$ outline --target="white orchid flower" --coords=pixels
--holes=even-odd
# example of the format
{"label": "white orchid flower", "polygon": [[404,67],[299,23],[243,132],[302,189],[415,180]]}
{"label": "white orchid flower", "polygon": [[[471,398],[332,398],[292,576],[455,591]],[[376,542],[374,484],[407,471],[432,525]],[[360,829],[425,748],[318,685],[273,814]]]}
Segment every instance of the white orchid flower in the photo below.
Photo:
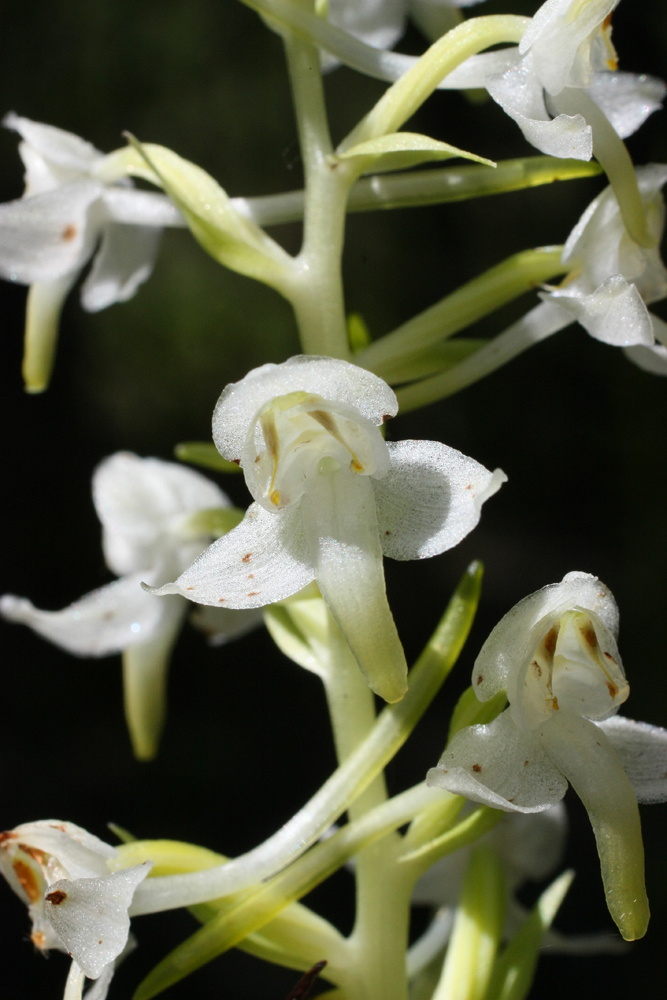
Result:
{"label": "white orchid flower", "polygon": [[643,851],[637,802],[667,801],[667,730],[612,717],[630,693],[616,645],[619,615],[612,594],[596,577],[583,573],[569,573],[560,584],[551,585],[524,599],[501,620],[485,643],[474,666],[472,684],[478,699],[484,701],[506,689],[509,706],[492,724],[469,727],[458,732],[426,781],[498,809],[527,813],[543,811],[562,799],[570,781],[587,809],[596,838],[609,911],[625,939],[632,940],[644,935],[648,921],[648,905],[644,888]]}
{"label": "white orchid flower", "polygon": [[[188,609],[187,601],[177,596],[161,602],[144,592],[140,585],[145,579],[157,586],[185,569],[210,541],[212,529],[197,516],[199,512],[230,509],[229,499],[216,485],[197,472],[172,463],[121,452],[104,459],[93,474],[93,500],[103,528],[103,547],[107,566],[121,578],[90,593],[61,611],[40,611],[27,600],[6,594],[0,601],[0,612],[6,618],[26,624],[39,634],[77,656],[105,656],[122,652],[126,714],[135,753],[141,759],[150,759],[155,755],[165,716],[167,670],[170,656]],[[259,613],[223,611],[215,629],[230,638],[241,635],[262,622]]]}
{"label": "white orchid flower", "polygon": [[24,824],[0,834],[0,870],[11,887],[27,905],[32,923],[31,941],[42,951],[57,949],[67,953],[74,959],[70,979],[90,978],[97,981],[94,993],[86,994],[97,1000],[104,1000],[114,969],[115,961],[127,947],[130,923],[128,912],[136,888],[147,876],[152,866],[151,862],[118,871],[118,853],[116,849],[74,824],[57,820],[46,820]]}
{"label": "white orchid flower", "polygon": [[71,133],[12,114],[5,116],[3,124],[21,134],[19,151],[25,167],[26,188],[23,198],[0,206],[0,277],[30,286],[27,305],[24,366],[26,389],[31,392],[42,391],[49,383],[61,310],[65,299],[85,265],[94,257],[93,264],[80,292],[83,309],[93,312],[130,298],[151,274],[161,234],[161,226],[183,224],[179,213],[165,196],[134,189],[119,173],[107,170],[108,158],[89,143]]}
{"label": "white orchid flower", "polygon": [[654,247],[640,247],[627,232],[614,190],[610,185],[589,205],[570,234],[563,249],[562,263],[570,270],[562,284],[538,293],[543,301],[474,354],[446,372],[433,378],[427,401],[454,393],[496,370],[528,348],[578,321],[591,336],[604,343],[622,348],[629,359],[648,372],[667,375],[667,324],[648,310],[647,305],[667,297],[667,270],[660,257],[659,246],[664,229],[665,207],[661,189],[667,180],[667,165],[651,164],[636,169],[637,183],[649,231],[653,237]]}
{"label": "white orchid flower", "polygon": [[[449,89],[485,87],[492,97],[519,126],[528,142],[547,155],[590,160],[594,153],[602,159],[614,158],[614,151],[594,149],[596,122],[601,110],[620,140],[634,133],[650,114],[661,107],[666,91],[664,82],[653,77],[616,71],[617,59],[611,40],[611,13],[619,0],[547,0],[536,13],[518,46],[472,57],[446,78],[442,85]],[[582,105],[579,109],[569,106],[578,101]],[[607,146],[615,146],[607,137]]]}
{"label": "white orchid flower", "polygon": [[266,364],[226,387],[217,404],[213,419],[213,438],[222,456],[241,465],[254,502],[239,526],[211,546],[177,581],[152,591],[161,595],[180,594],[200,604],[236,609],[259,608],[291,596],[314,579],[373,690],[389,701],[399,700],[406,691],[407,665],[387,600],[382,561],[383,554],[401,560],[431,557],[454,546],[478,524],[482,504],[507,479],[502,471],[490,472],[473,460],[436,441],[385,443],[378,427],[397,412],[396,396],[386,383],[372,373],[340,360],[299,355],[281,364]]}

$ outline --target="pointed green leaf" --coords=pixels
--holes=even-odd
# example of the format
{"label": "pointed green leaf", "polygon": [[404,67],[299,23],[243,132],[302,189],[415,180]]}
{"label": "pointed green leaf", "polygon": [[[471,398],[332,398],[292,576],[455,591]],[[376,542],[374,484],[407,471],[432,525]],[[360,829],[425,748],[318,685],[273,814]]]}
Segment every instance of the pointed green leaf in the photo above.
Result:
{"label": "pointed green leaf", "polygon": [[226,193],[211,176],[201,168],[179,156],[171,150],[155,144],[143,144],[130,135],[129,140],[158,179],[161,186],[184,216],[193,235],[208,253],[220,263],[231,269],[282,290],[290,283],[292,258],[254,222],[237,211]]}
{"label": "pointed green leaf", "polygon": [[349,159],[359,157],[368,157],[368,163],[365,169],[377,172],[404,169],[415,166],[425,162],[460,157],[492,167],[497,166],[494,162],[446,143],[418,133],[397,132],[378,137],[356,144],[339,155],[338,159]]}
{"label": "pointed green leaf", "polygon": [[213,443],[196,441],[178,443],[174,449],[175,457],[182,461],[227,474],[238,474],[242,471],[240,466],[223,458]]}

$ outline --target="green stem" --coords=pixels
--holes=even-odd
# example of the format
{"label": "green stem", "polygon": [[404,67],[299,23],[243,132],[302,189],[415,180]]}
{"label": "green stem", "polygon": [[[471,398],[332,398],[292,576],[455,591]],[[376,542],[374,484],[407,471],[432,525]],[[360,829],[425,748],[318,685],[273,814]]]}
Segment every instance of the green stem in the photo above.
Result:
{"label": "green stem", "polygon": [[561,263],[562,246],[532,249],[514,255],[466,284],[387,335],[376,341],[357,356],[357,363],[383,377],[391,377],[397,366],[408,356],[449,337],[549,279],[568,270]]}
{"label": "green stem", "polygon": [[315,46],[286,30],[284,38],[305,177],[304,236],[301,251],[296,259],[297,273],[290,296],[297,320],[303,351],[308,354],[319,354],[346,359],[350,357],[346,326],[342,277],[342,259],[347,195],[353,179],[349,169],[338,167],[330,161],[332,152],[320,66],[319,52]]}
{"label": "green stem", "polygon": [[457,365],[439,374],[399,389],[397,393],[400,412],[405,413],[451,395],[496,370],[530,347],[567,326],[573,321],[573,317],[555,303],[547,301],[541,303],[489,343]]}

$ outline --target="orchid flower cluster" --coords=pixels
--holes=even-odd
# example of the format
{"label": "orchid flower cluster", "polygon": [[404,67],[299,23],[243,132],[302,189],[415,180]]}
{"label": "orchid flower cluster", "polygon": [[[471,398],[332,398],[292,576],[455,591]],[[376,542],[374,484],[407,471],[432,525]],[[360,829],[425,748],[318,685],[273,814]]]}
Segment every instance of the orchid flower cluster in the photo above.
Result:
{"label": "orchid flower cluster", "polygon": [[[303,160],[304,191],[232,199],[208,173],[170,149],[135,139],[106,155],[70,132],[8,113],[3,125],[19,134],[26,193],[0,208],[0,275],[28,287],[23,375],[29,393],[46,391],[52,375],[63,302],[90,262],[80,301],[91,313],[131,298],[150,276],[164,227],[186,228],[217,263],[277,290],[293,308],[303,353],[256,368],[223,387],[212,417],[212,441],[180,444],[175,462],[120,451],[102,460],[91,477],[106,566],[117,578],[60,610],[40,610],[28,598],[5,594],[0,613],[79,658],[121,655],[126,719],[136,759],[155,758],[165,726],[169,659],[186,617],[216,646],[264,626],[281,653],[322,680],[338,762],[336,770],[293,817],[264,842],[233,859],[187,842],[135,839],[117,827],[114,847],[66,819],[30,821],[0,834],[0,871],[28,909],[34,947],[71,957],[64,998],[105,1000],[117,965],[136,945],[130,918],[186,906],[200,926],[138,985],[135,1000],[148,1000],[232,947],[305,974],[293,997],[304,997],[318,974],[330,983],[330,1000],[516,1000],[528,995],[541,947],[564,953],[616,952],[646,933],[649,921],[639,803],[667,802],[667,731],[618,714],[630,692],[618,646],[619,611],[610,589],[592,573],[576,571],[530,595],[505,614],[476,655],[470,685],[442,722],[442,757],[424,761],[424,781],[390,797],[383,773],[433,700],[464,648],[480,597],[482,566],[471,563],[421,654],[409,669],[385,585],[384,562],[437,558],[469,536],[507,477],[440,441],[402,439],[393,418],[465,389],[546,338],[576,322],[597,341],[619,348],[648,377],[667,374],[667,324],[648,307],[667,297],[667,270],[660,257],[667,164],[634,166],[624,142],[660,105],[667,89],[660,79],[620,71],[610,30],[616,0],[546,0],[531,18],[511,14],[476,16],[476,0],[245,0],[284,43]],[[347,213],[469,199],[604,173],[607,182],[560,245],[525,249],[479,275],[384,336],[371,341],[362,320],[346,315],[341,264]],[[403,127],[436,90],[485,90],[539,154],[498,163]],[[570,784],[588,813],[599,855],[602,892],[617,933],[567,934],[551,927],[575,873],[561,868],[568,826],[563,798]],[[386,92],[336,147],[331,141],[322,77],[342,65],[387,82]],[[345,865],[355,874],[357,912],[349,937],[299,900]],[[534,288],[537,299],[525,315],[490,339],[457,335]],[[253,502],[240,510],[214,481],[183,462],[229,475],[241,472]],[[303,221],[302,249],[292,256],[265,228],[287,221]],[[393,52],[409,17],[425,39],[421,57]],[[411,907],[428,906],[432,920],[410,945]],[[542,883],[536,904],[527,909],[518,893],[527,881]],[[415,168],[454,158],[472,161],[463,166]]]}

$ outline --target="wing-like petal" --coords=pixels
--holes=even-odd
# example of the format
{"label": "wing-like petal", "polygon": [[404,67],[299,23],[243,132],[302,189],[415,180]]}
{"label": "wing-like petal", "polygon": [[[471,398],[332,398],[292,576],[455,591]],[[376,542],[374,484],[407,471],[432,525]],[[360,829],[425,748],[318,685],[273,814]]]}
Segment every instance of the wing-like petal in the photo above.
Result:
{"label": "wing-like petal", "polygon": [[127,944],[130,922],[128,911],[137,886],[149,873],[152,863],[145,863],[95,879],[61,880],[52,884],[45,897],[47,917],[69,953],[89,978],[97,979],[108,965],[121,953]]}
{"label": "wing-like petal", "polygon": [[550,757],[571,783],[587,810],[596,839],[607,904],[611,915],[625,940],[634,940],[645,935],[649,917],[648,903],[644,882],[644,857],[637,799],[622,764],[600,726],[571,712],[559,711],[540,727],[539,738]]}
{"label": "wing-like petal", "polygon": [[256,503],[252,503],[241,524],[207,548],[197,560],[174,582],[153,590],[158,595],[178,593],[197,603],[234,609],[262,607],[292,595],[314,579],[314,569],[303,532],[299,507],[286,508],[271,514]]}
{"label": "wing-like petal", "polygon": [[657,77],[621,72],[596,73],[588,92],[591,97],[602,110],[622,140],[633,134],[654,111],[661,109],[667,88],[664,82]]}
{"label": "wing-like petal", "polygon": [[229,460],[240,462],[249,426],[259,408],[275,397],[299,391],[320,395],[324,398],[352,405],[367,419],[379,426],[384,418],[394,416],[398,409],[395,394],[383,380],[370,372],[342,360],[302,355],[278,365],[270,363],[253,370],[240,381],[226,386],[216,405],[213,417],[213,438],[220,453]]}
{"label": "wing-like petal", "polygon": [[69,184],[47,192],[0,205],[0,276],[19,283],[51,282],[81,269],[91,255],[97,238],[97,224],[91,213],[103,190],[102,185],[91,181],[82,181]]}
{"label": "wing-like petal", "polygon": [[11,112],[4,117],[2,124],[20,134],[22,138],[31,148],[45,159],[65,169],[75,172],[86,173],[96,161],[104,156],[93,145],[74,134],[50,125],[39,123]]}
{"label": "wing-like petal", "polygon": [[497,809],[527,813],[537,812],[550,808],[562,799],[567,789],[567,782],[534,737],[516,726],[507,709],[490,724],[465,728],[457,733],[445,751],[437,766],[427,773],[427,784],[432,787],[441,787]]}
{"label": "wing-like petal", "polygon": [[99,311],[117,302],[125,302],[134,295],[140,285],[151,276],[162,232],[159,227],[108,223],[104,228],[101,245],[94,259],[92,268],[81,290],[82,306],[89,312]]}
{"label": "wing-like petal", "polygon": [[508,612],[494,628],[482,647],[473,669],[472,684],[478,698],[483,702],[505,689],[509,689],[513,676],[520,671],[522,663],[532,654],[537,644],[564,612],[577,606],[593,611],[614,636],[618,631],[618,611],[616,603],[609,589],[596,577],[586,573],[573,572],[566,575],[561,583],[549,585],[523,599]]}
{"label": "wing-like petal", "polygon": [[635,721],[617,715],[598,724],[603,731],[620,760],[633,788],[639,803],[654,803],[667,801],[667,733],[666,729]]}
{"label": "wing-like petal", "polygon": [[630,347],[624,348],[624,353],[632,362],[645,371],[658,375],[667,376],[667,349],[659,343],[651,346],[636,345]]}
{"label": "wing-like petal", "polygon": [[435,441],[406,440],[387,444],[391,459],[390,472],[381,480],[371,480],[376,498],[378,527],[384,555],[401,560],[410,560],[434,556],[455,546],[475,527],[480,518],[482,504],[498,490],[507,477],[500,469],[492,473],[483,466],[454,449]]}
{"label": "wing-like petal", "polygon": [[333,473],[320,473],[313,478],[301,501],[302,522],[315,570],[315,576],[323,597],[354,655],[371,689],[390,703],[401,699],[407,689],[407,664],[387,599],[377,521],[375,498],[370,478],[341,470]]}
{"label": "wing-like petal", "polygon": [[630,284],[620,273],[609,277],[590,295],[579,295],[571,293],[566,286],[564,290],[541,294],[541,298],[554,300],[573,315],[592,337],[600,341],[615,346],[627,347],[638,345],[649,347],[654,344],[653,324],[647,308],[635,284]]}
{"label": "wing-like petal", "polygon": [[0,600],[0,612],[6,619],[27,625],[40,635],[74,655],[99,657],[117,653],[134,644],[151,640],[160,629],[165,612],[160,603],[141,589],[141,582],[146,573],[128,576],[90,593],[60,611],[45,611],[35,608],[29,600],[6,594]]}
{"label": "wing-like petal", "polygon": [[229,499],[211,480],[186,467],[154,458],[142,458],[129,452],[119,452],[101,461],[93,476],[93,498],[96,510],[104,529],[103,542],[107,563],[114,572],[122,574],[153,566],[161,555],[161,536],[172,528],[187,514],[200,510],[229,506]]}

